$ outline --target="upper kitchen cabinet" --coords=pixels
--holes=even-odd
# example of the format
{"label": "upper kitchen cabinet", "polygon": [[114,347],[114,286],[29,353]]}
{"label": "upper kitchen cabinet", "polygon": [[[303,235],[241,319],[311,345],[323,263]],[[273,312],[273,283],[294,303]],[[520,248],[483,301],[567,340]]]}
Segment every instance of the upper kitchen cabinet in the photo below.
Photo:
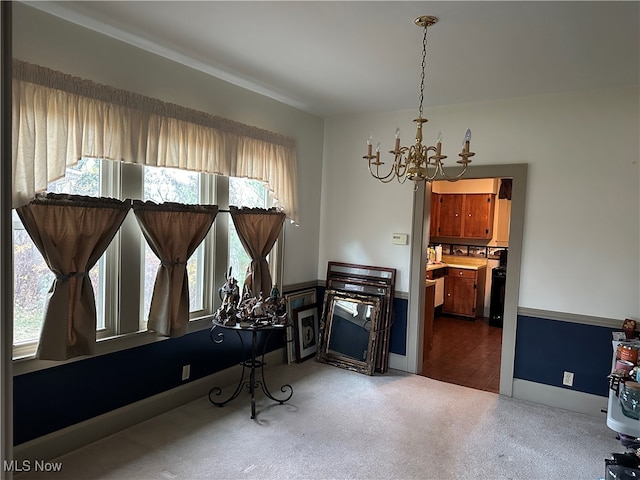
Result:
{"label": "upper kitchen cabinet", "polygon": [[495,206],[495,194],[491,193],[453,194],[438,194],[432,193],[431,223],[430,232],[432,236],[441,237],[452,237],[472,239],[491,239],[493,235],[494,214]]}

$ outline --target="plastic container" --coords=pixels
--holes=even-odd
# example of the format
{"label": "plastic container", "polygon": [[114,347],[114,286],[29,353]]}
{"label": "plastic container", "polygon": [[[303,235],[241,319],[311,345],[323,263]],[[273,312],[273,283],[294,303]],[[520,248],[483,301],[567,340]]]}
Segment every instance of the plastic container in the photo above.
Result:
{"label": "plastic container", "polygon": [[619,396],[620,405],[622,411],[625,416],[635,419],[640,419],[640,383],[636,382],[626,382],[621,385]]}

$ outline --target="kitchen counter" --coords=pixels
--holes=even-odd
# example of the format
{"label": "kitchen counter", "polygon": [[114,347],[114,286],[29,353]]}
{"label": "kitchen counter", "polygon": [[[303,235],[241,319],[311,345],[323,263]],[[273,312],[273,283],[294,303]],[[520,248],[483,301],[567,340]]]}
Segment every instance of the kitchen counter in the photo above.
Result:
{"label": "kitchen counter", "polygon": [[427,264],[425,273],[427,286],[431,285],[430,280],[436,282],[434,301],[434,307],[442,307],[442,313],[466,317],[475,318],[484,314],[484,308],[487,262],[486,258],[455,256],[451,255],[443,255],[442,262]]}
{"label": "kitchen counter", "polygon": [[428,264],[427,267],[427,271],[431,271],[443,268],[446,268],[448,265],[444,263],[435,263],[433,264]]}
{"label": "kitchen counter", "polygon": [[477,264],[455,263],[447,263],[441,262],[443,263],[429,264],[428,263],[426,271],[431,271],[444,268],[454,268],[474,270],[478,270],[485,269],[487,265]]}

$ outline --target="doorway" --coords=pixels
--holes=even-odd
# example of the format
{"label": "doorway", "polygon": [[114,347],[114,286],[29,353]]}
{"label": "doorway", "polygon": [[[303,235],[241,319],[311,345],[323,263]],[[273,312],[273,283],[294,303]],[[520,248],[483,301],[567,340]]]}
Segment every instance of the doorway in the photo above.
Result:
{"label": "doorway", "polygon": [[[430,255],[427,276],[436,282],[433,308],[428,301],[425,313],[425,333],[423,348],[423,363],[420,375],[441,381],[495,393],[499,393],[501,347],[502,339],[503,295],[497,295],[499,287],[504,285],[510,220],[511,180],[503,178],[477,179],[464,178],[454,182],[443,180],[431,182],[430,207],[431,215],[425,219],[425,230],[429,230],[432,255]],[[443,265],[466,264],[474,270],[454,270],[459,274],[474,278],[465,279],[453,277],[452,269],[444,269]],[[460,235],[448,234],[461,228]],[[440,255],[433,256],[434,246]]]}
{"label": "doorway", "polygon": [[[509,254],[507,262],[508,274],[505,287],[504,312],[500,358],[500,367],[499,394],[512,396],[517,316],[523,236],[527,173],[527,164],[506,164],[485,166],[470,167],[464,177],[471,179],[502,178],[513,178],[513,191],[511,203],[511,218],[509,236]],[[424,267],[427,262],[427,249],[429,242],[428,222],[424,220],[428,215],[430,203],[430,189],[421,184],[414,194],[414,206],[411,261],[409,309],[407,331],[407,363],[410,371],[417,373],[421,372],[423,360],[425,284]]]}

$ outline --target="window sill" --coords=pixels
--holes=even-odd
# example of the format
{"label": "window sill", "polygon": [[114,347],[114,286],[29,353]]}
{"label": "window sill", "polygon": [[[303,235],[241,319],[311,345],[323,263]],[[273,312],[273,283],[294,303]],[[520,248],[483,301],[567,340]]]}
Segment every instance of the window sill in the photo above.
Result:
{"label": "window sill", "polygon": [[[62,361],[40,360],[35,358],[35,350],[32,354],[14,358],[13,361],[13,375],[16,376],[91,358],[95,356],[108,354],[160,341],[166,340],[170,337],[160,337],[151,331],[139,331],[128,334],[112,337],[102,339],[98,339],[96,346],[96,353],[92,356],[82,356]],[[210,328],[212,315],[207,315],[202,317],[191,319],[187,328],[187,334],[190,333]]]}

